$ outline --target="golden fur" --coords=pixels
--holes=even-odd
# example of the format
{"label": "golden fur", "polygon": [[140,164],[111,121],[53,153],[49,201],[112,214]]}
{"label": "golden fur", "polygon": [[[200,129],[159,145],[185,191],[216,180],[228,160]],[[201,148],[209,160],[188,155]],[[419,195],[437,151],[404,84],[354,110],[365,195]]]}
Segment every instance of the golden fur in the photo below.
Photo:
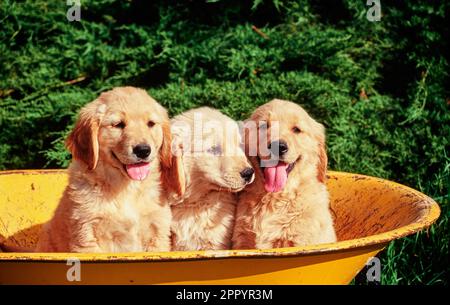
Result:
{"label": "golden fur", "polygon": [[[333,225],[333,221],[329,208],[329,195],[325,184],[327,161],[325,146],[325,135],[323,126],[315,121],[299,106],[291,102],[280,100],[274,100],[257,108],[249,120],[255,122],[263,121],[268,123],[267,134],[274,140],[284,140],[288,145],[289,149],[282,159],[286,164],[295,163],[283,189],[277,192],[267,192],[264,187],[264,175],[257,156],[249,156],[256,172],[255,182],[240,193],[236,214],[236,223],[233,235],[233,249],[261,249],[309,245],[337,241]],[[273,123],[279,121],[279,139],[274,139],[275,135],[270,135]],[[246,138],[246,152],[249,152],[248,132]],[[259,147],[257,153],[260,158],[261,154]]]}
{"label": "golden fur", "polygon": [[[173,217],[171,229],[172,233],[172,251],[230,249],[236,202],[236,192],[241,190],[246,186],[247,182],[240,176],[240,172],[251,167],[240,144],[240,138],[238,126],[233,120],[216,110],[205,107],[188,111],[172,119],[172,131],[174,138],[178,140],[183,152],[176,159],[181,184],[184,184],[181,196],[175,196],[170,199]],[[204,128],[200,130],[200,134],[195,134],[194,125],[200,123],[193,120],[200,114]],[[202,145],[196,149],[194,142],[196,138]],[[219,128],[205,128],[209,123]],[[191,130],[190,134],[185,134],[186,130]],[[253,177],[249,183],[253,181]]]}
{"label": "golden fur", "polygon": [[[164,251],[170,250],[170,226],[171,216],[170,207],[161,200],[161,178],[167,182],[171,164],[170,142],[171,144],[170,124],[166,111],[143,90],[131,87],[120,87],[101,94],[99,98],[88,104],[81,110],[79,118],[74,129],[68,138],[66,143],[74,158],[68,170],[69,183],[52,219],[45,225],[36,248],[35,252],[119,252]],[[132,180],[125,169],[125,164],[140,164],[137,155],[133,155],[133,147],[140,143],[147,143],[151,148],[151,154],[142,162],[149,163],[150,170],[144,181]]]}

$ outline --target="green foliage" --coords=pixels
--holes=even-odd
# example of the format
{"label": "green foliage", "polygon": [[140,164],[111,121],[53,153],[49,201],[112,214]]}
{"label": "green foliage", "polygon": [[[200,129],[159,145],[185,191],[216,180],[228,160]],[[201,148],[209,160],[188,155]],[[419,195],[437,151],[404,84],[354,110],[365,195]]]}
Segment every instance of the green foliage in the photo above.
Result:
{"label": "green foliage", "polygon": [[[410,2],[382,3],[383,16],[380,22],[368,22],[365,1],[181,1],[177,2],[132,0],[125,1],[105,0],[82,1],[81,22],[68,22],[66,18],[67,7],[64,1],[20,1],[3,0],[0,6],[0,169],[56,167],[67,167],[70,157],[64,148],[64,138],[72,126],[79,108],[103,91],[119,85],[143,86],[174,115],[193,107],[204,105],[215,107],[236,119],[245,119],[255,107],[275,97],[292,100],[302,105],[327,126],[330,168],[373,175],[395,180],[421,190],[436,199],[442,206],[442,215],[437,224],[428,231],[393,242],[382,255],[384,283],[395,284],[426,283],[448,283],[450,158],[448,151],[450,134],[448,41],[448,25],[445,19],[450,7],[448,3]],[[251,29],[255,25],[261,32]]]}

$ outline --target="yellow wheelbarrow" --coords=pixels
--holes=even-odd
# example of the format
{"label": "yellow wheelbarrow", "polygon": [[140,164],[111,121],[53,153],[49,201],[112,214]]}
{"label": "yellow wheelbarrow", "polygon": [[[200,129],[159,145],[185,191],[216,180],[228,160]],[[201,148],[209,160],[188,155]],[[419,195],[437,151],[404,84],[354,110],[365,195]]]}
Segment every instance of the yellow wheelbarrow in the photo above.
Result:
{"label": "yellow wheelbarrow", "polygon": [[[361,175],[337,172],[328,172],[328,182],[338,239],[337,243],[265,250],[231,250],[151,253],[89,254],[61,253],[0,253],[0,284],[215,284],[348,284],[364,266],[368,260],[384,248],[391,241],[414,233],[431,225],[439,217],[440,209],[432,199],[415,190],[393,182]],[[67,173],[63,170],[32,170],[28,171],[10,171],[0,172],[0,243],[8,247],[19,247],[32,248],[36,241],[41,225],[50,218],[67,183]],[[70,273],[77,271],[76,277]]]}

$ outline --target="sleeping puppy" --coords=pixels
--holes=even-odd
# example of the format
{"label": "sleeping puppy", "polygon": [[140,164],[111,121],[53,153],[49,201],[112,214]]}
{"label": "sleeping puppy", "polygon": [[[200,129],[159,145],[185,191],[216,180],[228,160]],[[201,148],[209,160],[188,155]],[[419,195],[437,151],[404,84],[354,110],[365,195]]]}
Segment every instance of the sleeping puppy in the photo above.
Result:
{"label": "sleeping puppy", "polygon": [[336,237],[331,214],[329,208],[329,195],[325,184],[327,163],[324,127],[315,121],[299,106],[291,102],[280,100],[273,100],[261,106],[251,115],[245,126],[245,139],[246,151],[256,171],[256,177],[254,183],[242,191],[239,197],[236,215],[236,223],[233,235],[233,249],[262,249],[299,246],[332,242],[336,242]]}
{"label": "sleeping puppy", "polygon": [[161,180],[165,178],[164,174],[170,175],[171,157],[170,145],[171,141],[170,124],[166,111],[143,90],[131,87],[120,87],[101,94],[97,99],[82,108],[76,126],[69,136],[66,143],[73,156],[72,162],[68,170],[69,182],[52,219],[44,226],[35,252],[117,252],[170,251],[170,228],[171,216],[170,207],[161,201]]}
{"label": "sleeping puppy", "polygon": [[249,163],[241,146],[241,140],[237,123],[228,117],[215,110],[205,107],[188,111],[172,119],[172,130],[175,146],[179,145],[173,149],[176,156],[174,161],[182,189],[179,193],[183,195],[170,198],[173,218],[171,228],[172,232],[172,251],[230,249],[236,202],[236,193],[252,182],[254,178],[254,172]]}

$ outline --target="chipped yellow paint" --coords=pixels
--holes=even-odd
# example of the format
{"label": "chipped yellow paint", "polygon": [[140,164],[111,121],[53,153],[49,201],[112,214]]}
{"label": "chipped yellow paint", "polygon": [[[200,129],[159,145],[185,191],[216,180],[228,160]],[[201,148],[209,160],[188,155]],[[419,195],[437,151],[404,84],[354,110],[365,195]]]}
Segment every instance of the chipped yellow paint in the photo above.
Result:
{"label": "chipped yellow paint", "polygon": [[[35,284],[72,284],[66,279],[67,259],[75,257],[81,260],[81,284],[344,284],[349,283],[370,257],[382,250],[391,240],[411,234],[429,226],[439,217],[440,209],[434,201],[420,192],[393,182],[361,175],[337,172],[328,172],[328,183],[339,243],[264,250],[233,250],[145,253],[90,254],[58,253],[0,253],[0,283]],[[15,247],[33,248],[41,225],[50,218],[67,183],[67,176],[65,170],[0,171],[0,243],[8,248]]]}

